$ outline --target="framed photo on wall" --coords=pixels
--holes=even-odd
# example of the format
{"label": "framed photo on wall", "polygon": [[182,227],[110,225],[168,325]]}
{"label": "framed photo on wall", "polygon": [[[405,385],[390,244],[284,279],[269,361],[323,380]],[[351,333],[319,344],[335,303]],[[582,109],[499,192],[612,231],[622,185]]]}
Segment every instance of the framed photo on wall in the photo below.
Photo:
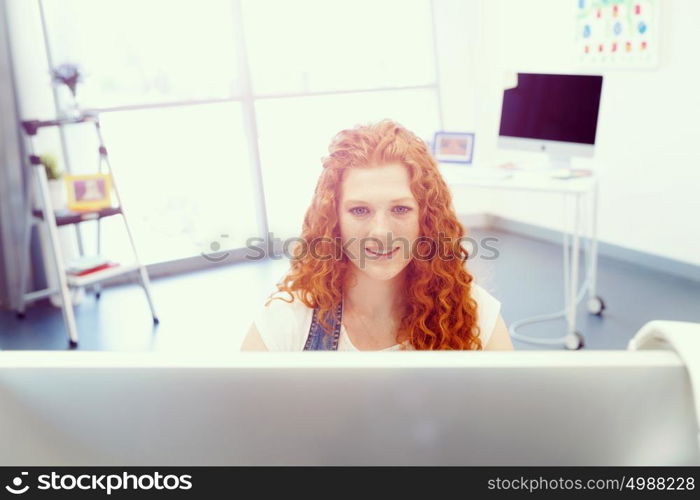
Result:
{"label": "framed photo on wall", "polygon": [[474,150],[475,133],[440,131],[435,133],[433,144],[433,152],[434,156],[438,162],[443,162],[471,164]]}
{"label": "framed photo on wall", "polygon": [[98,210],[103,208],[107,208],[111,206],[111,176],[107,174],[93,174],[89,175],[68,175],[64,176],[68,197],[68,209],[74,211]]}

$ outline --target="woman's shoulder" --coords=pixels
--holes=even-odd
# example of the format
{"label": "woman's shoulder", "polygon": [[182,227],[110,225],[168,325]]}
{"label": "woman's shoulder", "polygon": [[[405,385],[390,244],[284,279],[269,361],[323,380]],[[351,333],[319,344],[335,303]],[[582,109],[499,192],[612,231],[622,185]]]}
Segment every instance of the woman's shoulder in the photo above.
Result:
{"label": "woman's shoulder", "polygon": [[472,283],[471,288],[471,295],[477,304],[477,321],[480,331],[480,335],[482,347],[487,344],[496,325],[500,313],[501,305],[500,301],[485,289],[476,283]]}
{"label": "woman's shoulder", "polygon": [[254,323],[266,347],[271,351],[292,351],[301,350],[308,334],[308,328],[313,310],[305,305],[295,291],[292,296],[284,291],[273,295],[258,311],[254,319]]}

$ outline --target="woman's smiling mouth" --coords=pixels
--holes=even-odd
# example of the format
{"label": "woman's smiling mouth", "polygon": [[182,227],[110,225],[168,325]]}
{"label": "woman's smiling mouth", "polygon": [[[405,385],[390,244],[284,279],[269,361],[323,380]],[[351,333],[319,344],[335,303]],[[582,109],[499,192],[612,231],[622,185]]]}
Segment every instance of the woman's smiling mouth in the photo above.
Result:
{"label": "woman's smiling mouth", "polygon": [[391,251],[387,253],[381,252],[377,250],[377,251],[366,248],[366,252],[369,256],[376,257],[376,260],[380,260],[387,259],[395,254],[399,249],[399,247],[396,247]]}

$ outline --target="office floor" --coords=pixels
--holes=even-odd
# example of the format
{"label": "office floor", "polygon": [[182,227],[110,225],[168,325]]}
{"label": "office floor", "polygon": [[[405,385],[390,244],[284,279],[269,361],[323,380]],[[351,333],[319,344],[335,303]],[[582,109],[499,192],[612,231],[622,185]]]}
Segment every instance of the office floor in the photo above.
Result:
{"label": "office floor", "polygon": [[[143,292],[136,284],[106,288],[98,302],[90,295],[75,309],[80,341],[78,350],[140,351],[177,351],[181,352],[237,350],[251,320],[288,266],[284,259],[215,266],[210,270],[153,280],[153,292],[161,322],[157,328],[153,327]],[[585,349],[625,349],[628,341],[645,322],[656,319],[700,322],[700,283],[640,268],[621,261],[600,257],[597,289],[608,305],[603,317],[587,315],[583,302],[579,308],[578,329],[585,337]],[[489,244],[500,253],[495,260],[472,259],[469,265],[478,282],[502,302],[502,313],[507,323],[529,316],[560,310],[563,306],[562,250],[558,245],[499,231],[478,230],[470,233],[471,238],[496,237],[498,242]],[[0,350],[63,350],[68,346],[60,310],[43,301],[30,307],[24,320],[18,320],[12,311],[0,311]],[[563,319],[525,327],[521,332],[533,336],[553,338],[561,335],[565,326]],[[564,349],[559,346],[543,346],[514,342],[516,349]]]}

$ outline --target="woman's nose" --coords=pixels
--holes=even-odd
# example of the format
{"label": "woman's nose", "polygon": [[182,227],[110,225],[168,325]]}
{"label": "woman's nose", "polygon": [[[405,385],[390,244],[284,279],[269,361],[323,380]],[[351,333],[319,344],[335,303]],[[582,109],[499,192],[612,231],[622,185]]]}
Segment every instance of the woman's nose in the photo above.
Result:
{"label": "woman's nose", "polygon": [[376,213],[370,222],[370,226],[368,236],[371,239],[382,247],[386,247],[391,240],[392,236],[391,226],[389,217],[382,213]]}

